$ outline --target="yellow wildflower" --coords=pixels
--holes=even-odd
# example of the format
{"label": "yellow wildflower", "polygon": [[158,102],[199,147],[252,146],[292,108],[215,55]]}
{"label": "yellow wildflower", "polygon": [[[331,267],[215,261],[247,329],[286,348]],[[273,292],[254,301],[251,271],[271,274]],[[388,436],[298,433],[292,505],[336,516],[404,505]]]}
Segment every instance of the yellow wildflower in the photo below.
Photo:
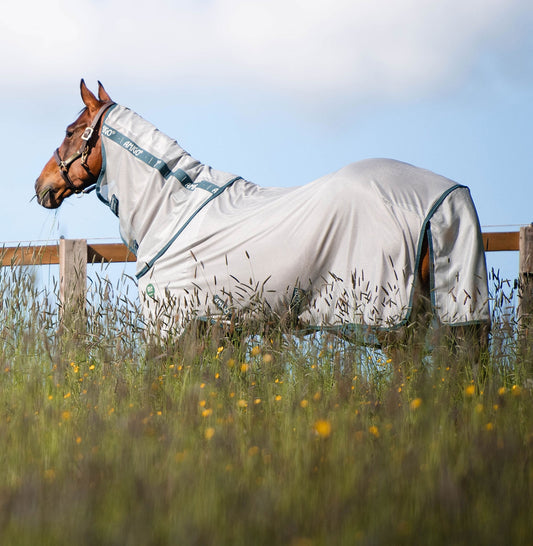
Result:
{"label": "yellow wildflower", "polygon": [[472,396],[474,395],[475,391],[475,387],[474,385],[470,385],[466,387],[465,392],[466,395],[471,397]]}
{"label": "yellow wildflower", "polygon": [[330,420],[320,419],[315,422],[313,428],[315,432],[319,437],[324,438],[328,438],[331,434],[331,429],[332,431]]}
{"label": "yellow wildflower", "polygon": [[254,346],[251,351],[251,355],[255,357],[261,353],[261,348],[258,346]]}
{"label": "yellow wildflower", "polygon": [[418,409],[421,405],[422,403],[422,399],[420,398],[416,398],[411,401],[410,406],[411,409],[414,410]]}
{"label": "yellow wildflower", "polygon": [[369,431],[374,437],[379,438],[380,435],[378,427],[374,426],[370,426],[369,429]]}
{"label": "yellow wildflower", "polygon": [[214,435],[215,434],[215,430],[213,427],[209,427],[205,430],[204,435],[204,436],[206,440],[210,440]]}

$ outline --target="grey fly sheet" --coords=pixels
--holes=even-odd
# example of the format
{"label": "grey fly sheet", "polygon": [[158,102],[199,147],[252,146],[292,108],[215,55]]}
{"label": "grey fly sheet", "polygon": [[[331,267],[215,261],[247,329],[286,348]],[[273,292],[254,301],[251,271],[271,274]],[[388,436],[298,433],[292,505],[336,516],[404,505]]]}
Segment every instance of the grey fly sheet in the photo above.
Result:
{"label": "grey fly sheet", "polygon": [[420,263],[424,233],[428,233],[431,267],[431,300],[435,315],[442,324],[454,325],[489,322],[487,275],[479,223],[468,188],[436,174],[395,160],[373,159],[356,162],[306,185],[287,188],[264,188],[196,161],[173,140],[131,111],[117,104],[106,114],[101,133],[103,163],[97,186],[98,195],[119,218],[122,239],[137,256],[137,273],[140,295],[147,317],[160,319],[165,328],[180,328],[193,316],[211,320],[228,320],[232,315],[260,309],[279,317],[290,316],[304,326],[395,328],[409,320],[413,302],[415,280]]}

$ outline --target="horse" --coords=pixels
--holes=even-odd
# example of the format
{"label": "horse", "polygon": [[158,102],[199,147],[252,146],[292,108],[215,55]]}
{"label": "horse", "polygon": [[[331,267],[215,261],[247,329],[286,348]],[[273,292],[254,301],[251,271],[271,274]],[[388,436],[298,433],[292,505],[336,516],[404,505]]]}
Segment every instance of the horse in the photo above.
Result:
{"label": "horse", "polygon": [[183,329],[190,319],[234,325],[245,315],[279,320],[301,331],[330,331],[350,339],[367,340],[369,335],[384,347],[406,339],[416,324],[424,334],[431,321],[468,347],[486,347],[490,319],[486,264],[478,218],[468,188],[436,173],[392,159],[369,159],[356,162],[301,187],[261,187],[232,174],[219,171],[191,157],[179,144],[129,109],[115,103],[99,81],[97,97],[81,79],[80,90],[84,108],[78,118],[67,127],[65,137],[34,183],[38,204],[50,209],[58,208],[68,196],[94,191],[118,218],[122,240],[137,257],[137,282],[145,316],[166,329]]}

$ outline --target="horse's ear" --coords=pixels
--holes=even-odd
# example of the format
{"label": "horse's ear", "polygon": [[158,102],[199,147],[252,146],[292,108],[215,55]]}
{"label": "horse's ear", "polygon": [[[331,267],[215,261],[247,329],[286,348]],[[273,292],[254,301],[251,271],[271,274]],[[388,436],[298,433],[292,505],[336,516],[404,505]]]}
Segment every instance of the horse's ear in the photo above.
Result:
{"label": "horse's ear", "polygon": [[98,83],[98,97],[100,101],[107,102],[112,101],[112,100],[104,88],[104,87],[99,80]]}
{"label": "horse's ear", "polygon": [[80,87],[81,95],[83,101],[86,107],[91,111],[99,109],[99,102],[95,95],[88,89],[83,79],[82,79],[80,83]]}

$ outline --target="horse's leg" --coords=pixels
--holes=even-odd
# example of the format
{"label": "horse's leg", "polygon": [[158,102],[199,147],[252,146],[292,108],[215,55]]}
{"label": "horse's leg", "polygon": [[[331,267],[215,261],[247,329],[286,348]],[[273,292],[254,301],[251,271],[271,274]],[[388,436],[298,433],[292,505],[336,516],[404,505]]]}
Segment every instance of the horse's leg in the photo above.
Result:
{"label": "horse's leg", "polygon": [[[444,350],[444,357],[447,362],[461,360],[472,365],[474,372],[482,371],[481,357],[488,349],[488,342],[489,328],[488,324],[473,324],[469,325],[449,326],[439,326],[439,331],[433,340],[433,345],[440,346],[437,352]],[[415,289],[415,305],[413,310],[415,322],[418,321],[418,328],[416,328],[415,335],[424,336],[424,338],[418,338],[415,343],[416,351],[425,343],[425,336],[433,315],[430,296],[431,285],[430,278],[430,262],[427,232],[423,244],[421,265],[418,274],[419,289]]]}
{"label": "horse's leg", "polygon": [[[418,365],[423,355],[426,343],[426,337],[433,315],[430,292],[431,287],[430,276],[430,260],[427,232],[423,240],[421,258],[414,289],[413,307],[409,323],[398,331],[380,335],[379,340],[385,352],[392,360],[395,375],[400,378],[403,368],[407,368],[413,364]],[[483,373],[483,356],[488,349],[489,324],[472,324],[471,325],[449,326],[440,325],[432,340],[434,361],[440,361],[446,363],[461,361],[471,365],[475,374]]]}
{"label": "horse's leg", "polygon": [[396,379],[401,382],[402,375],[405,370],[413,365],[417,366],[422,359],[426,343],[426,336],[431,320],[432,313],[430,295],[430,267],[428,237],[425,233],[421,251],[421,258],[416,275],[411,313],[408,324],[398,330],[381,334],[378,337],[384,351],[391,359]]}
{"label": "horse's leg", "polygon": [[486,370],[486,357],[488,353],[489,325],[485,323],[453,326],[440,326],[439,339],[439,350],[443,358],[459,367],[455,372],[465,369],[471,370],[475,378],[483,381]]}

